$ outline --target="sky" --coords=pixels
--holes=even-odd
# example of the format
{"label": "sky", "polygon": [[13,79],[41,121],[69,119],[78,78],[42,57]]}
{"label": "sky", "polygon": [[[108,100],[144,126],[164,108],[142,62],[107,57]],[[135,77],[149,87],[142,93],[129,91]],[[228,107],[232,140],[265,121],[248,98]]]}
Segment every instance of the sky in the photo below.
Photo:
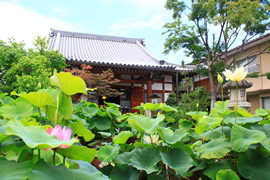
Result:
{"label": "sky", "polygon": [[191,58],[185,56],[183,51],[176,53],[171,52],[169,55],[163,55],[165,39],[167,35],[161,35],[166,29],[162,27],[168,22],[172,22],[172,12],[166,10],[164,7],[166,0],[76,0],[8,0],[0,0],[0,40],[7,41],[7,37],[14,37],[17,42],[24,40],[27,48],[31,48],[34,37],[37,36],[48,37],[51,28],[59,30],[69,31],[93,34],[107,35],[134,38],[145,38],[145,42],[147,47],[157,59],[163,60],[174,63],[179,64],[184,60],[187,63],[191,62]]}

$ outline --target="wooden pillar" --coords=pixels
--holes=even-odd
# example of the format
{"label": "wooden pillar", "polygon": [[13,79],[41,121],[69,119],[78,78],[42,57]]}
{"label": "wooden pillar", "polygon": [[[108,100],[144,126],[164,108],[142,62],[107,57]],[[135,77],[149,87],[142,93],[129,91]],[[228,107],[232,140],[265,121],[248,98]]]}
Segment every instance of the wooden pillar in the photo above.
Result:
{"label": "wooden pillar", "polygon": [[150,78],[147,82],[147,102],[151,102],[151,98],[148,97],[151,96],[152,94],[152,81]]}
{"label": "wooden pillar", "polygon": [[175,91],[176,95],[176,101],[178,107],[179,101],[179,86],[178,81],[179,83],[178,76],[178,72],[176,72],[176,91],[175,89],[176,93]]}

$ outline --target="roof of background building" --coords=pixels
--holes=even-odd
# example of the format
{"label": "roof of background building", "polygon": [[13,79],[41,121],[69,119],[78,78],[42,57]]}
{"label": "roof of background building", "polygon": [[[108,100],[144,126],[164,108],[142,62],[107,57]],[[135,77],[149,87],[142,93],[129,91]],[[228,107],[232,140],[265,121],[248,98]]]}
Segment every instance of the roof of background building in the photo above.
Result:
{"label": "roof of background building", "polygon": [[162,68],[175,70],[182,71],[190,71],[192,68],[181,68],[180,66],[161,60],[159,60],[152,55],[145,45],[144,39],[129,38],[109,36],[90,34],[72,32],[56,30],[52,29],[49,40],[48,49],[58,50],[62,54],[66,57],[67,61],[71,62],[88,63],[92,65],[114,65],[134,67],[141,67]]}

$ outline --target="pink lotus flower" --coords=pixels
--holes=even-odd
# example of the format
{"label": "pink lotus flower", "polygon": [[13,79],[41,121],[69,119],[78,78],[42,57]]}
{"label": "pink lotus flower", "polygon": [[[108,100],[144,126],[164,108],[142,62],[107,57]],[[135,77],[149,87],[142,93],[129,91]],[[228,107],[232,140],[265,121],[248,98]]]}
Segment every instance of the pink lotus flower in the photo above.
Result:
{"label": "pink lotus flower", "polygon": [[[63,130],[60,125],[56,125],[58,126],[55,126],[52,130],[49,126],[46,132],[47,134],[51,135],[55,135],[57,138],[58,139],[63,141],[70,140],[72,131],[73,130],[69,129],[65,130],[65,127],[63,127]],[[70,146],[63,144],[62,144],[56,148],[62,148],[62,149],[70,147]],[[51,149],[52,148],[45,148],[47,149],[43,149],[47,151]]]}

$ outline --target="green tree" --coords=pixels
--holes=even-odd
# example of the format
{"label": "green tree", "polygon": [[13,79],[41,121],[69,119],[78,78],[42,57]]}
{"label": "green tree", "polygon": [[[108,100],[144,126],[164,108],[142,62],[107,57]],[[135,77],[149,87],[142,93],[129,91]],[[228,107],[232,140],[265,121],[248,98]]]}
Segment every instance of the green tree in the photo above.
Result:
{"label": "green tree", "polygon": [[57,51],[49,50],[46,49],[46,43],[45,38],[37,37],[34,40],[35,49],[24,50],[24,42],[18,43],[14,42],[14,39],[12,39],[7,43],[0,41],[0,67],[1,71],[0,76],[0,92],[5,92],[9,93],[14,90],[20,92],[24,91],[28,92],[37,90],[37,84],[41,82],[42,88],[47,88],[49,85],[49,78],[53,73],[54,70],[61,71],[66,67],[65,60],[62,54]]}
{"label": "green tree", "polygon": [[[193,64],[203,64],[205,68],[206,66],[211,88],[211,107],[214,107],[217,94],[221,86],[219,85],[215,87],[214,78],[217,74],[215,73],[224,71],[224,68],[229,69],[233,68],[243,49],[245,43],[255,36],[264,33],[269,27],[269,2],[264,0],[207,0],[193,1],[167,0],[165,7],[169,10],[173,11],[173,22],[165,24],[164,28],[168,28],[163,34],[168,34],[168,38],[166,40],[164,53],[167,54],[172,51],[177,51],[185,48],[187,57],[193,57]],[[237,42],[242,42],[232,59],[228,59],[228,50],[232,48]],[[187,17],[189,21],[186,25],[183,20]]]}

